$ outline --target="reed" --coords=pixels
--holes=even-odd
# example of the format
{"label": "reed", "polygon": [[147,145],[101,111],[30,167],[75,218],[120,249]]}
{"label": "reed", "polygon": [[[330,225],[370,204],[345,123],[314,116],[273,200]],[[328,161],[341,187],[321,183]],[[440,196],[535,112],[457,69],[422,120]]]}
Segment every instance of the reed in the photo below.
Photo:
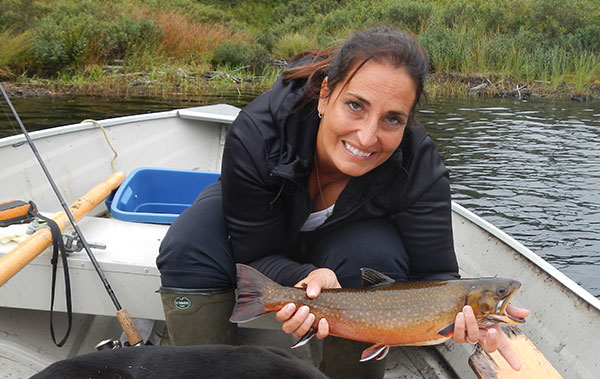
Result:
{"label": "reed", "polygon": [[31,59],[32,45],[31,33],[27,32],[18,33],[11,29],[8,29],[0,33],[0,56],[0,77],[14,78],[19,72],[23,72],[26,69],[25,64]]}

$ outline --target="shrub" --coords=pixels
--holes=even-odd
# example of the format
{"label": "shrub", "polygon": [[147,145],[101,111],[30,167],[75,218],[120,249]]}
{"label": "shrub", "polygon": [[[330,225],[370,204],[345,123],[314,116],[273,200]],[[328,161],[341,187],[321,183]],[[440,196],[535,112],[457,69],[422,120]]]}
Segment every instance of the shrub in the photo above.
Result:
{"label": "shrub", "polygon": [[585,50],[593,52],[600,52],[600,24],[591,24],[578,29],[573,33],[567,39],[570,43],[573,49],[581,50]]}
{"label": "shrub", "polygon": [[64,0],[55,2],[49,9],[49,13],[38,21],[32,31],[33,43],[33,57],[35,68],[44,71],[57,71],[66,66],[72,64],[80,63],[86,50],[90,37],[96,34],[95,28],[98,23],[95,15],[101,10],[102,4],[90,0],[86,1],[72,2]]}
{"label": "shrub", "polygon": [[163,11],[167,10],[173,13],[184,15],[191,20],[195,22],[217,22],[230,21],[233,17],[231,12],[224,6],[226,2],[222,1],[218,4],[223,9],[221,9],[215,4],[206,4],[206,2],[191,0],[172,0],[168,1],[160,0],[145,0],[144,4],[156,11]]}
{"label": "shrub", "polygon": [[22,32],[24,31],[36,23],[40,16],[44,15],[48,11],[49,5],[42,2],[31,0],[0,0],[0,32],[10,29],[14,32]]}
{"label": "shrub", "polygon": [[224,41],[213,50],[210,62],[213,66],[223,66],[227,65],[233,67],[239,67],[245,65],[254,64],[255,56],[252,49],[247,44],[231,41]]}
{"label": "shrub", "polygon": [[372,6],[371,15],[371,20],[376,23],[383,23],[392,24],[412,31],[415,33],[421,32],[431,16],[434,6],[430,3],[425,3],[421,1],[406,1],[400,2],[393,0],[388,0]]}
{"label": "shrub", "polygon": [[145,18],[138,20],[134,19],[127,15],[122,15],[115,20],[102,23],[101,31],[96,41],[98,51],[98,55],[102,58],[112,60],[112,59],[123,58],[134,50],[143,46],[150,46],[155,45],[156,41],[161,37],[162,33],[156,21],[149,18]]}
{"label": "shrub", "polygon": [[317,44],[315,36],[307,36],[303,34],[297,33],[288,34],[279,39],[275,44],[273,48],[272,52],[275,57],[282,58],[291,58],[303,51],[317,47]]}
{"label": "shrub", "polygon": [[82,15],[75,19],[71,19],[69,23],[55,20],[48,18],[43,19],[34,30],[33,54],[34,60],[38,69],[56,71],[67,65],[79,62],[87,46],[88,37],[92,34],[87,25],[93,21],[91,16]]}

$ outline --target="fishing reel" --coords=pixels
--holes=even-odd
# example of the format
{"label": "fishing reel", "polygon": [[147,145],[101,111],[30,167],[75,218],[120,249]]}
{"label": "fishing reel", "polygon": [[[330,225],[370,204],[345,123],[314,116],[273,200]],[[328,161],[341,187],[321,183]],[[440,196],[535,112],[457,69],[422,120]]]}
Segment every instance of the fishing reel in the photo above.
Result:
{"label": "fishing reel", "polygon": [[[98,351],[109,350],[127,347],[131,347],[131,346],[128,341],[123,344],[118,340],[107,339],[102,341],[95,345],[95,350]],[[144,343],[145,342],[141,341],[135,345],[133,347],[145,345],[144,344]]]}
{"label": "fishing reel", "polygon": [[118,340],[107,339],[102,341],[95,345],[95,350],[99,351],[116,349],[122,347],[120,341]]}

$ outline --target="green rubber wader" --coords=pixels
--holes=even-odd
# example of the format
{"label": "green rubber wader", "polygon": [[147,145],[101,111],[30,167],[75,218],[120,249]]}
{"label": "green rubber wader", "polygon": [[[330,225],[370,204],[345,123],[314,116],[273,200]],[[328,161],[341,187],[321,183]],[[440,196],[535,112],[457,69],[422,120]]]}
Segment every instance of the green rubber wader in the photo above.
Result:
{"label": "green rubber wader", "polygon": [[162,300],[170,343],[176,346],[215,344],[224,344],[235,345],[237,325],[229,322],[235,300],[234,290],[222,290],[202,289],[196,290],[169,288],[163,288],[159,290]]}

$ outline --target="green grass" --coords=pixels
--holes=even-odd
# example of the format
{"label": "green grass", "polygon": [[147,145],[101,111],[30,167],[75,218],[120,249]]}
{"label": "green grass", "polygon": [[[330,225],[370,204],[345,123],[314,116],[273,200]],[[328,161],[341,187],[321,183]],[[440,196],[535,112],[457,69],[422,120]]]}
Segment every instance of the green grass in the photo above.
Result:
{"label": "green grass", "polygon": [[[376,25],[387,25],[409,30],[416,35],[430,53],[432,73],[440,77],[487,77],[499,82],[544,85],[547,91],[571,90],[580,93],[591,92],[600,80],[600,3],[596,0],[434,0],[383,0],[376,2],[365,0],[321,0],[317,2],[302,0],[122,0],[114,1],[92,0],[0,0],[0,77],[22,81],[44,78],[71,87],[101,85],[113,88],[118,84],[129,87],[128,79],[140,80],[135,73],[143,72],[143,79],[162,88],[172,87],[190,91],[196,86],[230,86],[231,76],[240,77],[244,86],[268,87],[280,70],[269,64],[274,60],[290,58],[308,48],[326,47],[343,39],[354,31]],[[207,71],[222,71],[211,83],[206,83],[201,74]],[[118,73],[102,69],[108,65],[122,66]],[[445,84],[435,82],[431,88],[442,88]],[[456,84],[450,81],[446,86],[450,89]]]}

